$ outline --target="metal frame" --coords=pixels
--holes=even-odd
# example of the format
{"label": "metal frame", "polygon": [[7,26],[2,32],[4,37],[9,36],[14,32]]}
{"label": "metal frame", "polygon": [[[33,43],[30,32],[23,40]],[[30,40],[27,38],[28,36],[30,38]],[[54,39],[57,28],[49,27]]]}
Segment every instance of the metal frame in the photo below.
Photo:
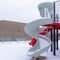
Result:
{"label": "metal frame", "polygon": [[[58,50],[58,29],[56,30],[56,33],[55,33],[55,27],[52,28],[52,30],[51,30],[51,41],[52,41],[52,30],[53,30],[53,45],[51,44],[51,51],[53,51],[53,55],[55,56],[56,55],[56,48]],[[54,5],[54,11],[53,14],[54,15],[53,18],[54,18],[54,22],[56,22],[55,16],[56,17],[56,13],[55,13],[56,11],[55,11],[55,3],[60,1],[57,1],[52,4]],[[58,22],[58,14],[57,14],[57,22]],[[57,45],[56,42],[57,42]],[[57,34],[56,33],[57,33]],[[56,34],[56,35],[55,34]],[[56,46],[57,46],[57,47]]]}

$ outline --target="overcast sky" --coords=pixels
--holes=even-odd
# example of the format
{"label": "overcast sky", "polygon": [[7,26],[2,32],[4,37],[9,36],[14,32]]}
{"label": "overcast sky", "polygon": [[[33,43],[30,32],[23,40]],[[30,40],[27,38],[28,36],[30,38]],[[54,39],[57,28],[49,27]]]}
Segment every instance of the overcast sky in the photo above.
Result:
{"label": "overcast sky", "polygon": [[54,0],[0,0],[0,20],[7,20],[11,21],[24,22],[28,23],[29,22],[37,19],[40,18],[39,12],[37,6],[38,8],[38,4],[43,2],[47,2],[56,1]]}

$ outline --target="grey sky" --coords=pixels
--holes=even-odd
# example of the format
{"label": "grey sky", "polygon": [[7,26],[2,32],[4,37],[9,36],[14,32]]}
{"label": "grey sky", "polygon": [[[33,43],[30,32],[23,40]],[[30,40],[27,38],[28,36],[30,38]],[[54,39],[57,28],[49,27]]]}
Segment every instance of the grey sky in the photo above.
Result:
{"label": "grey sky", "polygon": [[44,2],[55,1],[53,0],[0,0],[0,20],[7,20],[11,21],[24,22],[29,22],[37,19],[40,18],[39,12],[37,6],[38,8],[38,4]]}

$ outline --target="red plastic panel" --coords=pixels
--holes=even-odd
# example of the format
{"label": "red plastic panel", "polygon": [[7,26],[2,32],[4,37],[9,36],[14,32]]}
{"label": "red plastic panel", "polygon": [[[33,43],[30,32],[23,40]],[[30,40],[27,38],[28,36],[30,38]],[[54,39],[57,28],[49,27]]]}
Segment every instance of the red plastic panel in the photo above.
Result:
{"label": "red plastic panel", "polygon": [[30,43],[29,41],[29,45],[30,45],[34,46],[36,43],[37,41],[34,37]]}
{"label": "red plastic panel", "polygon": [[44,31],[39,33],[41,35],[45,35],[47,33]]}

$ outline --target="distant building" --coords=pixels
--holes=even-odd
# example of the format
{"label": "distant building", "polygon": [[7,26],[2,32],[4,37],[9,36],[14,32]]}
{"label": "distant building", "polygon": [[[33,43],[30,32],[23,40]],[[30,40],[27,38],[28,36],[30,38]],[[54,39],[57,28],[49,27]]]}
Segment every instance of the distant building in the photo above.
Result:
{"label": "distant building", "polygon": [[20,39],[21,37],[22,41],[24,39],[30,40],[32,38],[27,34],[25,33],[24,28],[26,24],[26,23],[15,22],[2,20],[0,22],[0,41],[15,41]]}

